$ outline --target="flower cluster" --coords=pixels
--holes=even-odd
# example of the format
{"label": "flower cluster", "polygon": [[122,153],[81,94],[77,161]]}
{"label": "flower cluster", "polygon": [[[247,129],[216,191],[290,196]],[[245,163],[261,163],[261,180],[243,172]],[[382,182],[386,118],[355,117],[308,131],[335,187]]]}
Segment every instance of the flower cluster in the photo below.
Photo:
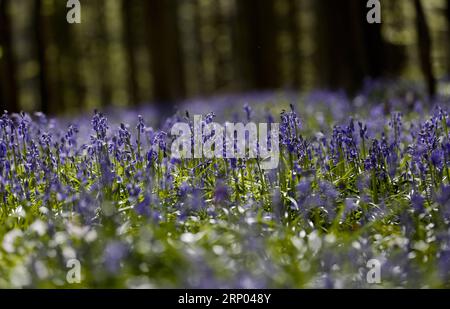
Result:
{"label": "flower cluster", "polygon": [[[144,111],[106,115],[96,111],[91,117],[81,117],[68,123],[62,119],[49,119],[43,114],[3,114],[0,118],[0,287],[218,287],[249,288],[285,287],[370,287],[364,272],[368,260],[376,258],[384,269],[380,284],[385,287],[450,287],[450,175],[449,171],[450,147],[448,101],[441,99],[438,107],[421,107],[429,113],[404,110],[385,112],[367,90],[353,101],[340,94],[318,92],[306,97],[287,96],[268,99],[267,94],[232,98],[222,109],[224,99],[208,104],[215,111],[202,116],[206,124],[216,117],[226,118],[231,110],[243,121],[280,122],[280,165],[274,170],[260,169],[260,158],[238,159],[171,159],[169,125],[188,117],[177,115],[162,122],[160,129],[152,127],[149,112]],[[74,284],[66,280],[67,260],[79,259],[83,275],[81,282]],[[356,114],[352,112],[361,100],[365,103]],[[275,98],[280,102],[279,107],[270,104]]]}

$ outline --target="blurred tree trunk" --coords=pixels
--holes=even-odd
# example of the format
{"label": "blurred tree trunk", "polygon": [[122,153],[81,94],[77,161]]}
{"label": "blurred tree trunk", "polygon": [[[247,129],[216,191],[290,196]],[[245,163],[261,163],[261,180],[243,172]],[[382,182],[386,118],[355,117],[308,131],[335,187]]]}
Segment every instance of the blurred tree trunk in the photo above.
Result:
{"label": "blurred tree trunk", "polygon": [[[72,103],[67,97],[66,88],[66,84],[70,78],[64,74],[65,70],[70,70],[70,63],[67,63],[64,58],[68,56],[66,53],[70,51],[70,37],[66,31],[68,24],[65,18],[61,18],[64,8],[65,7],[56,7],[55,11],[52,15],[47,17],[49,19],[48,30],[47,32],[47,23],[45,28],[46,34],[46,40],[47,50],[53,50],[52,55],[46,55],[46,70],[47,78],[53,101],[58,103],[58,111],[65,111]],[[52,108],[49,112],[53,113],[58,112]],[[78,70],[71,73],[75,75]]]}
{"label": "blurred tree trunk", "polygon": [[386,57],[386,53],[387,43],[383,40],[382,33],[382,28],[381,24],[373,23],[375,24],[369,24],[365,19],[367,10],[365,1],[362,1],[359,8],[359,11],[362,17],[362,33],[363,37],[362,41],[364,50],[363,56],[364,70],[366,77],[377,78],[383,76],[386,72],[389,60]]}
{"label": "blurred tree trunk", "polygon": [[416,12],[416,28],[418,39],[418,44],[420,63],[421,67],[427,86],[428,93],[432,98],[436,92],[436,80],[433,72],[432,61],[432,43],[429,29],[427,21],[424,10],[422,4],[420,0],[414,0],[414,4]]}
{"label": "blurred tree trunk", "polygon": [[337,89],[343,89],[350,93],[355,93],[361,86],[365,77],[379,78],[388,73],[399,73],[405,62],[405,54],[396,46],[388,43],[382,38],[381,24],[369,24],[366,19],[367,12],[366,2],[357,0],[336,1],[316,0],[315,6],[317,25],[317,48],[316,67],[321,86]]}
{"label": "blurred tree trunk", "polygon": [[236,63],[237,67],[236,72],[240,73],[241,81],[245,89],[270,89],[279,87],[279,71],[278,60],[277,37],[277,20],[274,8],[274,1],[270,0],[236,0],[236,21],[234,27],[234,42]]}
{"label": "blurred tree trunk", "polygon": [[[16,65],[14,57],[12,37],[12,30],[11,19],[8,12],[9,6],[7,0],[0,0],[0,104],[2,107],[10,112],[19,112],[17,80],[16,79]],[[0,110],[1,114],[4,110]]]}
{"label": "blurred tree trunk", "polygon": [[134,35],[135,31],[134,32],[133,13],[136,2],[133,0],[122,0],[122,15],[123,19],[124,39],[124,43],[126,50],[126,59],[128,71],[128,90],[130,99],[133,105],[139,104],[141,99],[140,99],[138,79],[136,67],[136,55]]}
{"label": "blurred tree trunk", "polygon": [[316,2],[317,38],[317,72],[322,86],[334,89],[344,89],[351,92],[357,90],[360,82],[364,77],[363,68],[364,64],[359,54],[361,56],[359,42],[356,34],[357,28],[352,26],[354,12],[351,12],[352,7],[349,1],[341,2],[320,0]]}
{"label": "blurred tree trunk", "polygon": [[43,14],[43,0],[36,0],[35,4],[33,25],[35,30],[35,45],[39,70],[38,76],[39,80],[39,92],[42,112],[47,114],[51,113],[55,113],[57,110],[56,106],[53,101],[51,90],[51,83],[49,77],[48,70],[48,65],[46,56],[47,42],[47,28],[48,22],[47,18]]}
{"label": "blurred tree trunk", "polygon": [[292,48],[291,52],[292,54],[292,85],[295,87],[300,87],[302,82],[301,77],[301,61],[300,38],[300,33],[299,10],[300,5],[299,0],[288,0],[289,10],[288,16],[289,22],[289,31],[291,36]]}
{"label": "blurred tree trunk", "polygon": [[223,37],[224,39],[225,37],[226,28],[225,23],[225,18],[222,14],[221,1],[217,0],[212,2],[213,8],[213,14],[212,18],[213,22],[213,26],[216,30],[217,35],[216,35],[213,43],[214,49],[215,59],[214,64],[215,68],[214,73],[214,91],[222,89],[227,83],[226,57],[225,50]]}
{"label": "blurred tree trunk", "polygon": [[51,43],[56,47],[57,55],[57,61],[55,70],[56,80],[54,84],[57,89],[57,96],[55,93],[55,100],[57,100],[59,105],[63,105],[66,111],[72,109],[79,110],[84,107],[85,91],[82,79],[82,70],[80,66],[82,55],[79,48],[80,42],[76,32],[80,25],[73,24],[69,24],[64,17],[67,11],[66,7],[61,5],[55,5],[55,10],[52,16],[52,33],[53,35]]}
{"label": "blurred tree trunk", "polygon": [[96,24],[97,35],[97,39],[98,43],[96,45],[97,50],[96,52],[99,69],[98,74],[99,74],[100,86],[101,103],[103,107],[109,106],[112,102],[111,80],[110,59],[110,52],[109,45],[110,43],[108,33],[108,27],[106,13],[106,0],[97,0],[95,5],[96,15],[97,19],[91,27],[95,27],[94,25]]}
{"label": "blurred tree trunk", "polygon": [[76,104],[70,106],[77,108],[78,110],[85,107],[86,91],[86,87],[83,80],[83,72],[81,66],[83,54],[80,49],[80,38],[76,35],[77,28],[65,23],[67,34],[70,39],[70,41],[68,45],[67,60],[69,64],[69,68],[67,71],[67,75],[68,77],[66,83],[67,87],[71,89],[71,93],[73,94],[71,100]]}
{"label": "blurred tree trunk", "polygon": [[183,67],[182,54],[180,46],[178,22],[178,0],[153,0],[151,1],[146,1],[147,5],[146,9],[147,13],[149,44],[149,48],[154,89],[154,99],[159,103],[162,110],[168,110],[173,102],[185,96],[185,88]]}
{"label": "blurred tree trunk", "polygon": [[202,24],[202,17],[201,19],[199,0],[192,0],[193,9],[193,13],[194,30],[193,34],[196,47],[195,52],[196,72],[195,71],[198,86],[196,90],[200,93],[204,93],[205,89],[205,79],[203,67],[203,62],[204,58],[202,36],[201,32]]}

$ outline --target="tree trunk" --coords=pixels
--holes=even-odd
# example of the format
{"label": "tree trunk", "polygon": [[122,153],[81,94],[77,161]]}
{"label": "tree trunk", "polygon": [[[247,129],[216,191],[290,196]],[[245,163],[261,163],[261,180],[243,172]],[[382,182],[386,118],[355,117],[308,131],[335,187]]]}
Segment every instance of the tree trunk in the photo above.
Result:
{"label": "tree trunk", "polygon": [[365,69],[364,44],[362,36],[362,23],[367,21],[365,19],[365,14],[360,14],[357,0],[351,0],[343,2],[321,0],[316,2],[316,16],[318,33],[317,44],[318,55],[317,62],[317,72],[321,85],[333,89],[343,89],[349,92],[355,92],[360,86],[365,76]]}
{"label": "tree trunk", "polygon": [[288,0],[289,8],[288,18],[289,20],[289,32],[291,36],[292,46],[292,51],[291,49],[292,57],[292,85],[295,87],[300,87],[302,82],[301,79],[301,50],[299,45],[300,43],[300,36],[299,13],[299,0]]}
{"label": "tree trunk", "polygon": [[110,105],[112,100],[111,78],[110,57],[108,28],[108,24],[106,13],[107,0],[97,0],[94,8],[96,11],[97,19],[96,23],[98,32],[96,33],[98,42],[96,54],[99,68],[98,72],[100,81],[100,88],[101,102],[102,106],[106,107]]}
{"label": "tree trunk", "polygon": [[240,76],[244,88],[249,89],[271,89],[279,87],[279,71],[278,60],[277,37],[277,19],[274,10],[274,1],[270,0],[236,0],[236,19],[234,33],[234,39],[236,63],[237,67],[236,71]]}
{"label": "tree trunk", "polygon": [[366,1],[353,0],[339,1],[316,0],[315,5],[317,25],[317,52],[316,63],[317,73],[321,86],[333,89],[343,89],[351,94],[358,91],[366,77],[379,78],[384,76],[388,73],[396,74],[402,69],[405,63],[405,54],[401,47],[387,43],[382,37],[381,24],[369,24],[366,19],[367,12]]}
{"label": "tree trunk", "polygon": [[[19,112],[17,83],[16,76],[16,65],[14,57],[12,37],[11,20],[8,10],[9,6],[7,0],[0,0],[0,48],[1,52],[0,57],[0,105],[10,112]],[[0,110],[1,114],[4,110]]]}
{"label": "tree trunk", "polygon": [[426,82],[428,94],[432,97],[436,94],[436,80],[433,72],[432,63],[432,43],[429,29],[427,21],[424,10],[422,4],[420,0],[414,0],[414,4],[416,12],[416,30],[418,38],[418,44],[420,63],[423,74]]}
{"label": "tree trunk", "polygon": [[126,50],[126,59],[128,71],[128,87],[129,97],[133,105],[137,105],[140,101],[139,87],[136,66],[136,56],[134,35],[133,10],[135,4],[136,4],[134,0],[122,0],[122,15],[123,19],[124,39],[124,43]]}
{"label": "tree trunk", "polygon": [[80,41],[77,39],[76,32],[79,26],[69,24],[66,19],[61,17],[66,15],[67,9],[63,6],[57,5],[54,10],[53,14],[49,16],[51,28],[47,32],[47,43],[52,47],[55,52],[52,58],[47,59],[47,72],[52,78],[50,79],[52,92],[52,100],[58,103],[59,110],[64,112],[76,110],[77,112],[83,108],[84,94],[84,90],[82,80],[82,71],[79,66],[81,54],[78,46]]}
{"label": "tree trunk", "polygon": [[182,52],[180,46],[177,10],[178,4],[178,0],[153,0],[147,2],[147,13],[149,45],[154,91],[154,99],[158,102],[161,109],[167,111],[175,101],[185,96],[185,88],[182,56]]}
{"label": "tree trunk", "polygon": [[46,31],[47,27],[47,22],[46,17],[42,15],[43,7],[43,0],[36,0],[35,4],[34,17],[35,38],[36,46],[37,59],[39,67],[39,72],[38,76],[39,80],[39,89],[41,108],[42,112],[47,114],[56,112],[56,107],[53,103],[51,91],[51,84],[49,79],[49,75],[47,70],[48,66],[46,57],[47,39],[47,35]]}
{"label": "tree trunk", "polygon": [[85,107],[86,91],[86,87],[83,80],[83,72],[81,68],[82,59],[83,55],[79,47],[80,43],[80,39],[77,35],[78,28],[71,25],[65,23],[65,28],[67,35],[69,38],[69,42],[67,45],[66,58],[70,69],[66,71],[66,88],[70,89],[71,96],[69,104],[71,108],[75,108],[75,110],[80,110]]}
{"label": "tree trunk", "polygon": [[202,20],[200,10],[201,10],[199,2],[201,0],[192,0],[193,12],[193,18],[194,26],[193,39],[195,42],[196,47],[195,50],[195,55],[194,57],[196,65],[195,75],[196,77],[198,87],[196,88],[199,93],[204,93],[206,88],[205,87],[205,76],[203,67],[204,56],[203,49],[204,51],[202,36],[201,32],[202,24]]}
{"label": "tree trunk", "polygon": [[223,38],[226,31],[226,24],[225,17],[221,9],[221,4],[219,0],[215,0],[217,1],[213,1],[213,17],[212,15],[213,26],[216,30],[218,35],[216,35],[213,43],[215,56],[214,67],[215,65],[214,76],[214,87],[213,91],[219,91],[228,84],[227,76],[228,77],[226,58],[226,55],[223,48],[220,33]]}
{"label": "tree trunk", "polygon": [[370,24],[364,20],[366,15],[367,10],[365,1],[361,1],[359,9],[359,14],[363,15],[362,26],[363,35],[364,59],[365,65],[364,69],[367,77],[376,78],[383,76],[386,72],[386,66],[389,61],[386,57],[386,43],[382,37],[382,28],[381,24]]}

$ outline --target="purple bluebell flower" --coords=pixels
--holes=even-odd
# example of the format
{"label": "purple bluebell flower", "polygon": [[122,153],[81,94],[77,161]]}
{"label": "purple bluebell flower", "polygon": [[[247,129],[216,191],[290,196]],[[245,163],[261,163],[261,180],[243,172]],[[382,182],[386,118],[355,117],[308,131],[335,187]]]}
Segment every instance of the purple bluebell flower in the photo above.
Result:
{"label": "purple bluebell flower", "polygon": [[2,140],[0,140],[0,160],[2,160],[6,158],[7,154],[7,147],[6,143]]}
{"label": "purple bluebell flower", "polygon": [[152,149],[150,149],[147,153],[147,166],[148,168],[152,166],[153,163],[157,160],[158,156],[156,152]]}
{"label": "purple bluebell flower", "polygon": [[442,279],[443,280],[448,281],[448,280],[450,276],[450,250],[448,249],[440,252],[439,255],[438,261],[439,275]]}
{"label": "purple bluebell flower", "polygon": [[190,183],[184,182],[180,185],[179,190],[179,194],[180,198],[184,199],[190,191],[191,188],[189,184]]}
{"label": "purple bluebell flower", "polygon": [[182,163],[181,159],[177,158],[171,158],[170,161],[171,164],[174,165],[178,165]]}
{"label": "purple bluebell flower", "polygon": [[403,127],[402,121],[402,117],[403,117],[402,113],[398,112],[396,112],[392,114],[389,123],[390,128],[393,130],[393,135],[394,143],[397,147],[398,146],[402,133],[402,125]]}
{"label": "purple bluebell flower", "polygon": [[298,140],[297,139],[298,132],[301,128],[301,122],[294,110],[293,106],[291,104],[291,111],[287,112],[283,111],[281,115],[280,134],[281,139],[280,140],[281,144],[287,147],[288,151],[292,152],[296,149]]}
{"label": "purple bluebell flower", "polygon": [[30,120],[28,115],[22,112],[20,114],[20,119],[18,127],[18,133],[23,139],[28,141],[29,139],[29,134],[28,136],[29,130],[29,128],[31,120]]}
{"label": "purple bluebell flower", "polygon": [[78,195],[78,203],[75,204],[74,210],[81,215],[81,217],[84,221],[85,223],[89,224],[93,222],[96,216],[99,206],[97,202],[93,199],[91,195],[86,192],[83,192]]}
{"label": "purple bluebell flower", "polygon": [[411,204],[414,210],[419,213],[419,214],[424,212],[425,208],[424,207],[425,200],[420,194],[416,193],[414,193],[411,197]]}
{"label": "purple bluebell flower", "polygon": [[39,125],[43,126],[47,125],[49,121],[48,121],[47,117],[44,113],[40,112],[35,112],[34,115],[38,120]]}
{"label": "purple bluebell flower", "polygon": [[39,139],[39,142],[41,146],[46,147],[50,147],[52,140],[52,135],[48,133],[42,133],[42,134]]}
{"label": "purple bluebell flower", "polygon": [[204,122],[207,124],[209,124],[213,122],[213,121],[216,117],[215,113],[213,112],[208,113],[205,117]]}
{"label": "purple bluebell flower", "polygon": [[446,185],[442,185],[436,196],[436,201],[440,204],[440,208],[442,215],[446,220],[450,220],[450,186]]}
{"label": "purple bluebell flower", "polygon": [[137,127],[136,127],[140,134],[143,134],[144,132],[146,127],[142,116],[140,115],[138,115],[138,122]]}
{"label": "purple bluebell flower", "polygon": [[345,199],[344,208],[342,212],[342,220],[344,219],[355,210],[358,209],[358,206],[355,199],[350,198],[346,198],[348,199]]}
{"label": "purple bluebell flower", "polygon": [[124,243],[117,241],[112,241],[107,244],[103,254],[103,258],[107,271],[114,274],[118,272],[121,267],[121,263],[128,254],[128,247]]}
{"label": "purple bluebell flower", "polygon": [[158,146],[161,151],[165,152],[166,150],[167,145],[166,141],[167,133],[163,131],[160,131],[155,134],[153,138],[152,145],[154,145]]}
{"label": "purple bluebell flower", "polygon": [[363,124],[362,122],[358,121],[359,130],[360,138],[363,139],[368,139],[367,129],[367,125]]}
{"label": "purple bluebell flower", "polygon": [[228,189],[226,185],[222,182],[219,182],[216,186],[214,193],[214,199],[217,204],[220,204],[228,200],[229,196]]}
{"label": "purple bluebell flower", "polygon": [[300,181],[296,187],[296,196],[297,194],[296,201],[298,206],[302,212],[308,207],[305,203],[305,202],[312,192],[311,183],[310,179],[306,178],[305,178]]}
{"label": "purple bluebell flower", "polygon": [[97,135],[97,138],[101,139],[105,139],[106,137],[106,133],[108,129],[108,125],[106,117],[102,114],[96,111],[95,112],[92,120],[92,124],[93,128]]}
{"label": "purple bluebell flower", "polygon": [[126,187],[130,197],[133,198],[137,198],[139,195],[141,191],[141,189],[138,185],[134,184],[128,183]]}
{"label": "purple bluebell flower", "polygon": [[110,185],[112,184],[115,177],[115,174],[114,169],[110,160],[108,156],[102,156],[100,159],[101,179],[102,186],[103,185]]}
{"label": "purple bluebell flower", "polygon": [[120,124],[119,133],[119,138],[118,143],[119,141],[119,146],[129,143],[130,137],[131,139],[131,135],[130,133],[126,127],[123,123]]}
{"label": "purple bluebell flower", "polygon": [[431,161],[434,166],[438,169],[442,169],[443,167],[444,156],[444,152],[440,149],[434,149],[431,155]]}
{"label": "purple bluebell flower", "polygon": [[247,122],[248,121],[252,120],[251,119],[252,110],[248,103],[246,103],[245,105],[244,103],[244,108],[246,115]]}
{"label": "purple bluebell flower", "polygon": [[149,195],[147,194],[146,194],[143,200],[135,205],[134,209],[136,212],[138,214],[142,216],[149,217],[151,213],[150,205],[151,203],[151,199]]}
{"label": "purple bluebell flower", "polygon": [[0,128],[4,129],[5,130],[13,125],[11,120],[7,111],[4,111],[4,112],[0,118]]}
{"label": "purple bluebell flower", "polygon": [[320,193],[324,195],[324,196],[333,200],[334,200],[338,197],[339,193],[333,184],[327,181],[320,181],[319,184],[319,189]]}
{"label": "purple bluebell flower", "polygon": [[186,206],[185,209],[182,209],[182,216],[185,216],[192,211],[197,211],[201,209],[205,209],[206,207],[206,203],[205,201],[203,189],[199,188],[193,188],[189,190],[188,198],[186,202]]}
{"label": "purple bluebell flower", "polygon": [[332,137],[330,142],[330,146],[334,164],[337,164],[340,160],[345,159],[351,162],[355,162],[359,156],[359,152],[357,147],[357,143],[355,139],[354,132],[354,123],[353,119],[350,119],[349,125],[344,127],[339,126],[335,126],[333,129]]}

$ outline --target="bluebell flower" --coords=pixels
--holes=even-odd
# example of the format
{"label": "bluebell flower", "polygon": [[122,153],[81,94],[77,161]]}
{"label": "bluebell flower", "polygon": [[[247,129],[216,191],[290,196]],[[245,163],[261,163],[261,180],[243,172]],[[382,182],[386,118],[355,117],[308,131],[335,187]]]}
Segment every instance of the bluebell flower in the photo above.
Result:
{"label": "bluebell flower", "polygon": [[18,133],[23,139],[28,141],[29,139],[29,134],[28,136],[29,130],[29,125],[30,121],[29,116],[22,112],[20,114],[20,121],[18,127]]}
{"label": "bluebell flower", "polygon": [[40,112],[35,112],[34,114],[35,116],[38,120],[38,122],[40,126],[44,126],[48,124],[48,120],[46,115],[44,113]]}
{"label": "bluebell flower", "polygon": [[450,186],[446,185],[442,185],[440,189],[440,192],[437,197],[436,200],[439,204],[443,205],[447,204],[450,200]]}
{"label": "bluebell flower", "polygon": [[120,124],[119,133],[119,146],[129,143],[131,136],[130,132],[128,130],[124,124],[122,123]]}
{"label": "bluebell flower", "polygon": [[208,113],[205,117],[204,122],[207,124],[209,124],[213,122],[213,121],[216,117],[215,113],[213,112]]}
{"label": "bluebell flower", "polygon": [[142,116],[140,115],[138,115],[138,122],[137,127],[136,127],[140,134],[144,133],[146,127]]}
{"label": "bluebell flower", "polygon": [[411,204],[413,208],[416,212],[420,214],[424,212],[425,209],[424,206],[425,199],[419,194],[418,193],[414,193],[411,197]]}
{"label": "bluebell flower", "polygon": [[128,183],[126,187],[130,197],[133,198],[137,198],[139,195],[141,191],[141,189],[138,185],[134,184]]}
{"label": "bluebell flower", "polygon": [[299,118],[295,112],[291,104],[291,111],[287,112],[283,111],[281,115],[280,134],[280,141],[282,145],[286,146],[289,152],[293,152],[296,149],[298,141],[297,138],[298,132],[301,128],[301,122]]}
{"label": "bluebell flower", "polygon": [[114,274],[120,270],[122,261],[128,254],[128,247],[124,243],[117,241],[110,241],[106,246],[103,254],[103,258],[107,271]]}
{"label": "bluebell flower", "polygon": [[6,143],[2,140],[0,140],[0,160],[5,159],[7,155],[7,147]]}
{"label": "bluebell flower", "polygon": [[296,200],[299,208],[302,209],[302,208],[306,208],[305,202],[309,196],[310,196],[312,191],[310,179],[305,178],[300,181],[296,187],[296,192],[297,196]]}
{"label": "bluebell flower", "polygon": [[355,199],[351,198],[347,198],[345,199],[344,208],[342,212],[342,220],[344,219],[355,210],[358,209],[358,206]]}
{"label": "bluebell flower", "polygon": [[96,216],[99,206],[97,202],[93,199],[91,195],[86,192],[83,192],[79,194],[78,199],[78,203],[75,204],[74,210],[81,215],[81,217],[87,225],[88,224],[93,223],[94,220]]}
{"label": "bluebell flower", "polygon": [[160,131],[155,134],[153,138],[152,145],[154,145],[158,146],[161,151],[165,152],[166,150],[167,145],[166,141],[167,133],[163,131]]}
{"label": "bluebell flower", "polygon": [[216,185],[216,187],[214,193],[214,199],[217,204],[223,203],[224,201],[228,200],[229,197],[228,188],[224,183],[219,181]]}
{"label": "bluebell flower", "polygon": [[440,205],[441,212],[445,220],[450,220],[450,186],[446,185],[442,185],[439,192],[437,193],[436,200]]}
{"label": "bluebell flower", "polygon": [[179,195],[183,200],[186,197],[189,192],[191,188],[188,182],[184,182],[180,185],[179,190]]}
{"label": "bluebell flower", "polygon": [[248,103],[247,103],[245,104],[244,105],[244,109],[246,113],[246,117],[247,121],[250,121],[251,120],[251,116],[252,110]]}
{"label": "bluebell flower", "polygon": [[368,139],[367,129],[367,125],[363,124],[362,122],[358,121],[359,130],[360,138],[363,139]]}
{"label": "bluebell flower", "polygon": [[115,173],[112,165],[110,160],[108,156],[102,156],[100,159],[101,179],[102,186],[103,185],[110,185],[112,184],[115,177]]}
{"label": "bluebell flower", "polygon": [[78,127],[75,125],[70,125],[68,128],[66,133],[64,137],[70,147],[75,147],[76,145],[76,135],[79,131]]}
{"label": "bluebell flower", "polygon": [[403,117],[402,113],[398,112],[396,112],[391,115],[391,120],[390,118],[389,125],[390,127],[393,131],[394,144],[397,145],[398,145],[402,134],[402,117]]}
{"label": "bluebell flower", "polygon": [[95,112],[92,121],[92,125],[94,130],[97,134],[97,138],[101,139],[105,139],[106,137],[106,133],[109,127],[108,126],[106,117],[102,114],[96,111]]}
{"label": "bluebell flower", "polygon": [[0,128],[4,130],[5,130],[13,125],[11,120],[7,111],[4,111],[4,112],[0,118]]}
{"label": "bluebell flower", "polygon": [[[330,148],[333,159],[334,164],[337,164],[340,160],[345,159],[351,162],[356,161],[359,155],[359,153],[354,135],[354,124],[353,119],[350,119],[349,125],[344,127],[338,126],[333,127],[333,131],[332,136],[330,143]],[[343,159],[342,155],[346,156]]]}
{"label": "bluebell flower", "polygon": [[200,188],[204,186],[200,186],[199,188],[192,188],[190,191],[189,198],[187,202],[187,211],[197,211],[201,209],[205,209],[206,207],[206,202],[205,202],[203,189]]}
{"label": "bluebell flower", "polygon": [[434,149],[431,155],[431,160],[433,165],[438,169],[442,169],[443,167],[444,156],[444,152],[440,149]]}
{"label": "bluebell flower", "polygon": [[441,251],[439,254],[438,263],[439,271],[439,275],[441,279],[447,282],[450,276],[450,250],[448,249]]}
{"label": "bluebell flower", "polygon": [[327,181],[320,181],[319,184],[319,190],[321,194],[330,199],[334,200],[338,197],[339,193],[333,184]]}
{"label": "bluebell flower", "polygon": [[48,133],[44,133],[40,136],[39,141],[40,145],[44,147],[50,147],[50,145],[52,141],[52,135]]}
{"label": "bluebell flower", "polygon": [[151,203],[151,199],[149,195],[147,194],[146,194],[143,200],[135,205],[134,209],[138,215],[149,217],[151,213],[150,205]]}

